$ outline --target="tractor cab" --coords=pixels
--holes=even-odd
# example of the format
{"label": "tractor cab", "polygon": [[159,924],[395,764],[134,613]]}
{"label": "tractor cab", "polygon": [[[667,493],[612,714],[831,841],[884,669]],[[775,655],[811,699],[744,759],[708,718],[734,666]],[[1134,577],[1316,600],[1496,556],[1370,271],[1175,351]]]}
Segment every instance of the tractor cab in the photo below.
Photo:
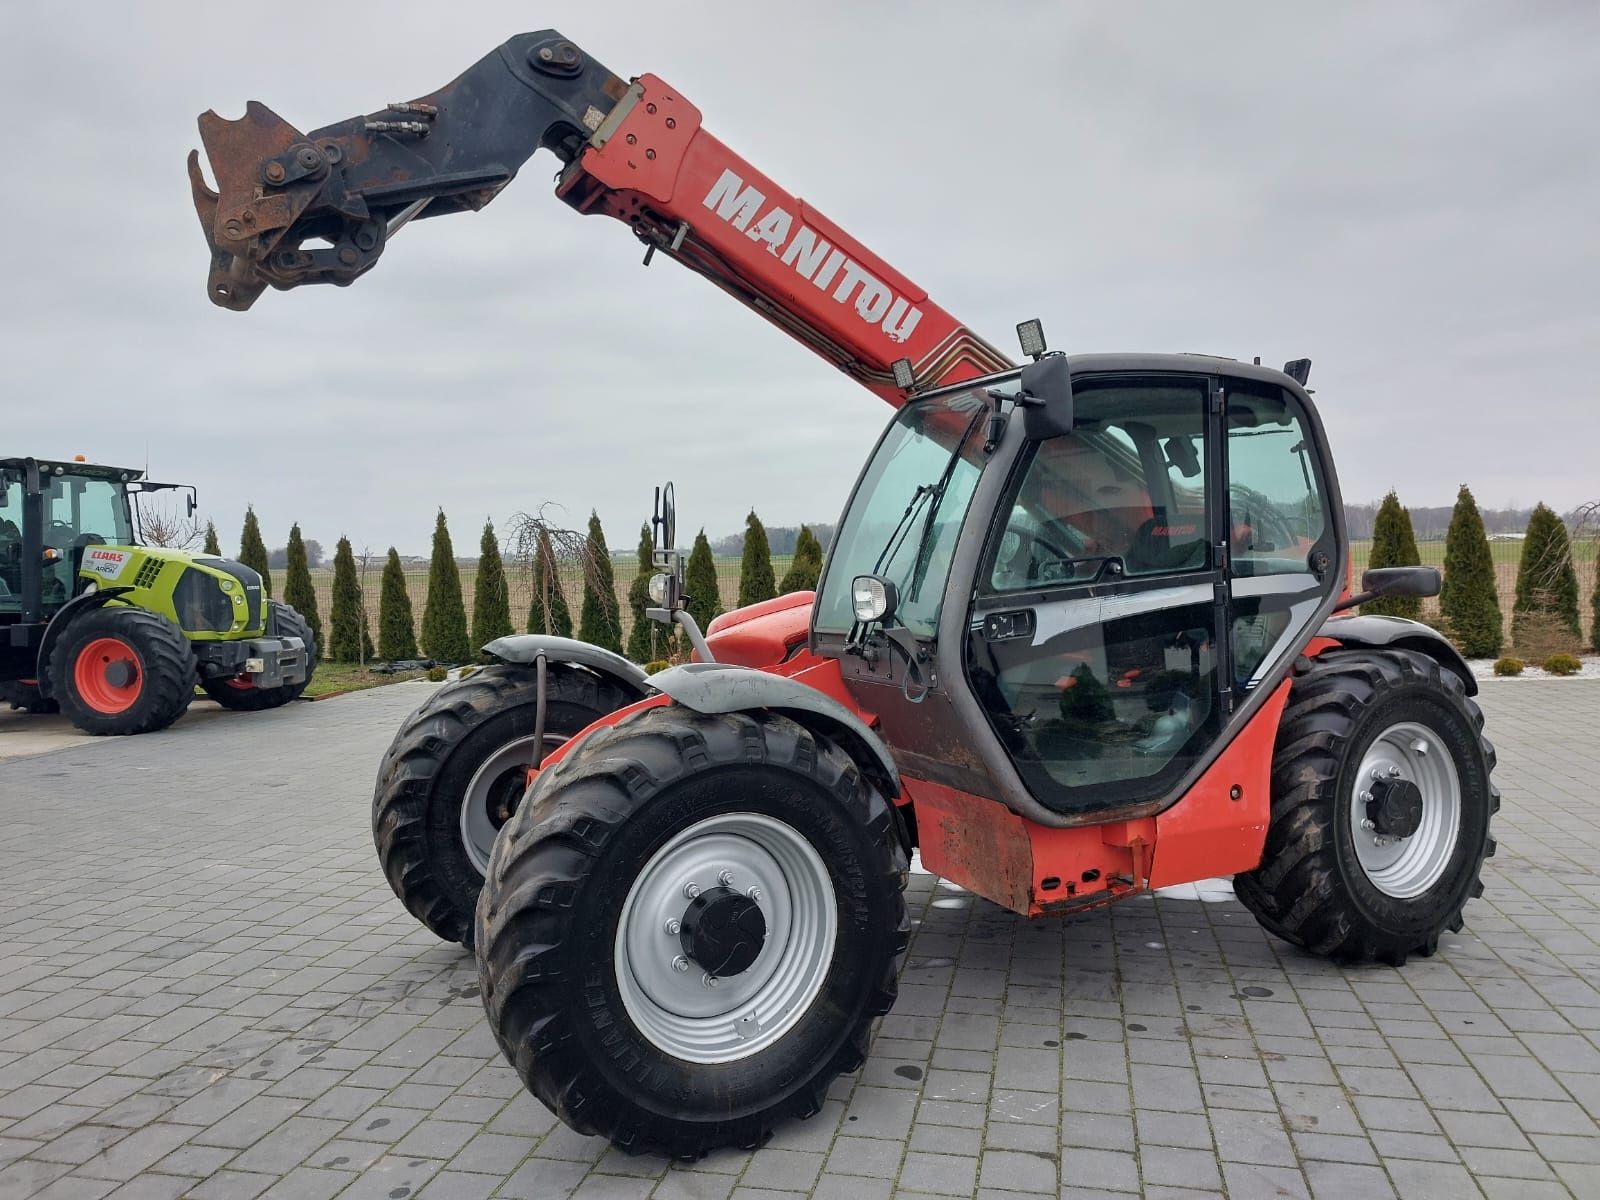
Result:
{"label": "tractor cab", "polygon": [[[134,523],[128,487],[141,473],[134,470],[77,462],[48,462],[13,458],[0,460],[0,624],[21,622],[25,596],[32,598],[27,611],[49,614],[67,603],[83,586],[80,574],[91,546],[134,546]],[[30,488],[30,476],[38,482]]]}
{"label": "tractor cab", "polygon": [[814,650],[837,659],[860,707],[879,715],[887,742],[906,774],[1002,804],[1049,826],[1149,815],[1178,798],[1264,700],[1337,601],[1344,579],[1339,500],[1319,422],[1301,383],[1279,371],[1199,355],[1044,356],[1033,365],[914,397],[893,419],[857,484],[820,583],[811,634]]}

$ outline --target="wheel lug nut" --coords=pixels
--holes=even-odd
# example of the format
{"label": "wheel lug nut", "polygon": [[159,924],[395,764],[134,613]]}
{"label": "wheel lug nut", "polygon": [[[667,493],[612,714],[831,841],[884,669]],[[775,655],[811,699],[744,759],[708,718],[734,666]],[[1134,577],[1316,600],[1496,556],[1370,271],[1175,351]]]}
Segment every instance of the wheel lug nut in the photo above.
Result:
{"label": "wheel lug nut", "polygon": [[1397,779],[1401,777],[1402,773],[1401,769],[1397,766],[1391,766],[1388,770],[1388,777],[1391,779]]}
{"label": "wheel lug nut", "polygon": [[693,900],[697,898],[701,895],[701,890],[698,883],[690,882],[684,885],[683,892],[684,896],[688,899]]}
{"label": "wheel lug nut", "polygon": [[1360,801],[1365,804],[1369,804],[1373,802],[1374,798],[1373,793],[1369,790],[1365,790],[1360,793]]}
{"label": "wheel lug nut", "polygon": [[715,989],[718,985],[718,978],[709,973],[705,973],[702,978],[702,986],[708,989]]}
{"label": "wheel lug nut", "polygon": [[669,918],[665,923],[665,931],[667,935],[674,936],[679,934],[681,927],[680,921],[676,918]]}
{"label": "wheel lug nut", "polygon": [[1380,767],[1373,767],[1371,774],[1372,781],[1380,781],[1384,779],[1385,775],[1384,770]]}
{"label": "wheel lug nut", "polygon": [[680,973],[688,972],[690,965],[689,961],[685,956],[679,955],[672,960],[672,965],[674,970]]}
{"label": "wheel lug nut", "polygon": [[734,880],[734,876],[731,870],[724,870],[719,873],[718,880],[721,885],[725,887],[731,887]]}
{"label": "wheel lug nut", "polygon": [[1371,831],[1375,830],[1375,823],[1370,819],[1363,819],[1361,823],[1362,830]]}
{"label": "wheel lug nut", "polygon": [[751,901],[759,902],[762,898],[763,894],[760,886],[752,886],[747,891],[747,896]]}

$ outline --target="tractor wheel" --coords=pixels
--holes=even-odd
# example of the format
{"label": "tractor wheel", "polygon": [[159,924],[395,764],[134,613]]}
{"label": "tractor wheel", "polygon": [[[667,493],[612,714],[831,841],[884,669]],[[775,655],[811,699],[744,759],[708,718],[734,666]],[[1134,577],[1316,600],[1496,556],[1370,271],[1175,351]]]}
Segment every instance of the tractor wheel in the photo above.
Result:
{"label": "tractor wheel", "polygon": [[49,665],[52,695],[77,728],[95,735],[137,734],[159,730],[173,723],[186,709],[192,697],[197,668],[192,648],[176,625],[156,614],[132,607],[109,605],[86,612],[72,620],[52,649]]}
{"label": "tractor wheel", "polygon": [[834,1077],[863,1065],[872,1021],[889,1010],[897,994],[896,964],[910,933],[903,893],[907,858],[893,810],[843,751],[787,718],[769,714],[703,715],[672,705],[649,708],[589,737],[583,746],[540,778],[496,847],[477,912],[477,953],[482,996],[498,1043],[534,1095],[579,1133],[604,1135],[625,1151],[693,1159],[721,1146],[756,1148],[780,1121],[816,1114]]}
{"label": "tractor wheel", "polygon": [[[535,668],[526,665],[494,664],[437,691],[402,724],[380,766],[372,810],[373,833],[381,866],[394,892],[411,913],[443,939],[472,946],[474,911],[497,833],[521,801],[532,760],[537,697]],[[545,747],[550,750],[601,717],[637,698],[599,675],[553,665],[547,670]]]}
{"label": "tractor wheel", "polygon": [[279,707],[299,697],[309,684],[316,667],[318,650],[314,634],[306,620],[291,606],[275,600],[269,600],[269,627],[276,636],[301,637],[307,649],[308,669],[305,681],[273,688],[259,688],[247,679],[240,677],[201,679],[200,686],[209,697],[225,708],[237,711],[259,711]]}
{"label": "tractor wheel", "polygon": [[1398,650],[1330,652],[1299,667],[1279,731],[1273,763],[1271,817],[1262,864],[1234,880],[1237,896],[1270,933],[1343,964],[1370,961],[1401,965],[1411,953],[1432,955],[1443,932],[1460,930],[1465,902],[1482,894],[1481,863],[1496,850],[1488,828],[1500,796],[1490,779],[1495,753],[1482,734],[1483,716],[1456,675],[1421,653]]}
{"label": "tractor wheel", "polygon": [[59,705],[55,700],[45,698],[35,683],[19,682],[0,683],[0,704],[7,704],[11,709],[37,715],[50,714],[59,711]]}

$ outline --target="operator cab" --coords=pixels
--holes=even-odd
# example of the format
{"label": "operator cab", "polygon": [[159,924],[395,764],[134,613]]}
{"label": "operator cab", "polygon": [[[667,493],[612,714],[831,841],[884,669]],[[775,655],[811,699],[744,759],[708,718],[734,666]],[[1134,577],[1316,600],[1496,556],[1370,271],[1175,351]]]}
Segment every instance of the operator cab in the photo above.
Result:
{"label": "operator cab", "polygon": [[1106,355],[1063,358],[1053,372],[1070,381],[1070,397],[1056,400],[1029,393],[1029,367],[915,396],[897,413],[864,470],[839,527],[817,596],[811,637],[815,651],[837,659],[860,706],[880,716],[886,740],[907,775],[1003,802],[1020,814],[1054,825],[1159,812],[1217,755],[1229,728],[1252,713],[1337,600],[1344,578],[1339,500],[1319,422],[1300,382],[1279,371],[1204,356]]}
{"label": "operator cab", "polygon": [[[79,585],[79,569],[89,546],[105,544],[125,546],[135,544],[128,486],[141,473],[135,470],[73,462],[55,462],[12,458],[0,460],[0,623],[21,619],[26,576],[34,570],[39,572],[40,603],[47,612],[58,609],[72,597]],[[31,465],[39,474],[38,562],[29,561],[26,532],[28,527],[26,479]]]}

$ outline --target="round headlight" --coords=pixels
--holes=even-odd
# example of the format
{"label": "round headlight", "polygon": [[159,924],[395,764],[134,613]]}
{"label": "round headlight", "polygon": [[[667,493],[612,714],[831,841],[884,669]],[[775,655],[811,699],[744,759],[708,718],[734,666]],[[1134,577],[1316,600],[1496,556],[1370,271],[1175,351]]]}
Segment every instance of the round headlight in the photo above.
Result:
{"label": "round headlight", "polygon": [[651,599],[655,604],[660,605],[665,603],[667,593],[668,577],[665,573],[659,573],[652,576],[648,585],[648,593]]}

